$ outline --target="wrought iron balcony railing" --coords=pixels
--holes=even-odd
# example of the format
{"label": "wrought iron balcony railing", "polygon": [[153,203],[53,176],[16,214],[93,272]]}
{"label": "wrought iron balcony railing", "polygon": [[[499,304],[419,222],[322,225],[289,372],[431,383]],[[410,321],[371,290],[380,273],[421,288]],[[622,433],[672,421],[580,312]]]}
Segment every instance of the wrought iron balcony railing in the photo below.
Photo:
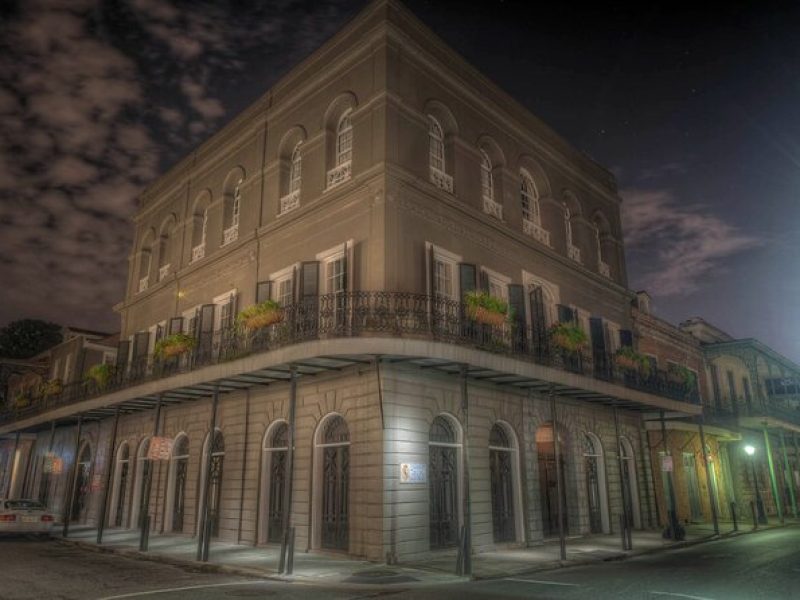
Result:
{"label": "wrought iron balcony railing", "polygon": [[92,381],[72,383],[56,394],[26,399],[20,403],[13,403],[0,413],[0,423],[13,420],[152,380],[311,340],[347,337],[387,337],[430,340],[465,346],[579,374],[677,400],[694,403],[699,403],[696,389],[670,380],[666,373],[660,372],[646,378],[618,369],[611,355],[603,352],[570,352],[558,347],[545,328],[521,328],[508,324],[497,326],[481,324],[469,318],[462,303],[434,296],[397,292],[353,292],[318,296],[284,307],[279,321],[256,331],[231,326],[207,333],[196,333],[196,346],[184,354],[166,359],[160,359],[152,355],[135,356],[102,387]]}

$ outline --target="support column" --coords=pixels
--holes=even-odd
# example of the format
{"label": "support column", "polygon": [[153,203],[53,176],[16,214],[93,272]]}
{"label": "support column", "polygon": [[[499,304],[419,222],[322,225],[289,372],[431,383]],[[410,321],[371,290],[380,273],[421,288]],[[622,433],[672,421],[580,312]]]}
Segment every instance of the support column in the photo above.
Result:
{"label": "support column", "polygon": [[620,486],[621,502],[622,500],[623,530],[621,533],[623,542],[622,547],[623,550],[632,550],[628,546],[628,540],[627,531],[630,527],[629,512],[629,508],[625,492],[624,485],[625,475],[624,471],[625,467],[622,456],[621,439],[620,434],[617,407],[615,403],[612,408],[614,422],[616,442],[616,447]]}
{"label": "support column", "polygon": [[105,526],[107,518],[107,510],[111,484],[112,473],[114,465],[114,452],[116,445],[120,412],[120,408],[118,404],[115,411],[115,417],[112,435],[107,456],[107,465],[103,497],[98,522],[96,544],[101,545]]}
{"label": "support column", "polygon": [[75,480],[77,476],[78,456],[80,442],[82,430],[82,414],[78,419],[74,450],[74,458],[69,479],[66,486],[66,496],[64,502],[65,510],[63,518],[63,526],[62,535],[65,539],[68,535],[69,529],[69,521],[71,516],[72,506],[74,498],[73,489],[75,484]]}
{"label": "support column", "polygon": [[781,496],[779,496],[777,482],[774,469],[774,464],[768,430],[765,426],[763,430],[765,443],[765,450],[767,455],[771,487],[775,504],[778,517],[780,521],[783,521],[783,500]]}
{"label": "support column", "polygon": [[17,460],[17,456],[21,432],[17,430],[15,438],[14,448],[11,455],[8,481],[5,493],[5,498],[11,498],[12,493],[14,490],[14,481],[17,474],[19,461]]}
{"label": "support column", "polygon": [[472,576],[471,518],[470,479],[469,462],[469,416],[468,383],[467,379],[468,365],[462,363],[460,371],[461,408],[463,413],[464,431],[462,443],[463,483],[462,487],[463,511],[463,532],[461,552],[462,557],[457,570],[459,575]]}
{"label": "support column", "polygon": [[286,481],[283,500],[282,531],[278,572],[291,574],[293,567],[293,556],[289,556],[289,549],[293,551],[294,545],[290,544],[293,488],[293,476],[296,416],[297,380],[297,369],[296,365],[290,365],[290,389],[288,413],[287,448]]}
{"label": "support column", "polygon": [[[670,533],[669,538],[676,540],[681,539],[679,519],[678,519],[676,503],[673,480],[674,466],[673,460],[673,470],[667,473],[667,480],[668,496],[667,501],[668,505],[667,518],[667,526]],[[667,443],[667,434],[663,409],[660,413],[663,451],[665,456],[671,456]]]}
{"label": "support column", "polygon": [[[145,460],[150,460],[150,465],[147,471],[147,477],[144,482],[144,488],[140,512],[141,517],[140,540],[139,550],[143,552],[148,550],[149,542],[150,519],[149,510],[152,485],[152,480],[155,469],[155,461],[145,457]],[[160,393],[157,398],[153,430],[150,445],[152,445],[153,439],[159,435],[162,398]]]}
{"label": "support column", "polygon": [[559,536],[560,548],[560,557],[563,562],[567,559],[566,547],[566,535],[564,517],[564,483],[562,480],[562,474],[560,449],[557,420],[556,399],[554,388],[551,384],[550,391],[551,412],[554,446],[554,453],[556,474]]}
{"label": "support column", "polygon": [[793,516],[796,520],[798,516],[796,496],[795,483],[794,477],[790,465],[786,448],[784,432],[781,428],[780,433],[780,441],[782,450],[784,465],[784,479],[788,485]]}
{"label": "support column", "polygon": [[[49,504],[49,490],[51,473],[45,473],[45,466],[47,462],[47,458],[51,455],[54,443],[55,431],[55,419],[51,423],[50,435],[46,454],[42,459],[41,475],[38,488],[38,493],[37,498],[42,499],[42,483],[41,479],[46,477],[45,486],[48,502],[44,504]],[[52,468],[52,461],[51,466]]]}
{"label": "support column", "polygon": [[701,415],[699,419],[698,426],[707,482],[713,523],[715,534],[719,536],[719,520],[717,510],[717,500],[716,489],[714,488],[709,467],[709,462],[703,427],[703,416]]}
{"label": "support column", "polygon": [[205,562],[208,560],[210,545],[210,528],[208,525],[210,484],[213,440],[216,428],[216,421],[219,397],[219,387],[217,383],[214,388],[212,399],[212,411],[205,458],[205,479],[202,483],[203,487],[203,509],[198,529],[198,539],[197,560]]}

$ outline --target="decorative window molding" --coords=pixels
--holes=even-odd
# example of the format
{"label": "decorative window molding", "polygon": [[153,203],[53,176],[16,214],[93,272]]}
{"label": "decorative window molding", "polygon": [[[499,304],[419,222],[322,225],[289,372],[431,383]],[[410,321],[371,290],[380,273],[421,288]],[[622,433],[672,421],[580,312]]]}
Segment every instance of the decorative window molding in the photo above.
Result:
{"label": "decorative window molding", "polygon": [[430,181],[437,187],[451,194],[453,193],[454,189],[452,176],[431,166],[430,169]]}
{"label": "decorative window molding", "polygon": [[482,195],[484,202],[487,200],[494,202],[494,187],[491,161],[487,153],[481,148],[481,183]]}
{"label": "decorative window molding", "polygon": [[349,180],[352,174],[351,162],[348,161],[328,171],[326,185],[326,190],[331,189]]}
{"label": "decorative window molding", "polygon": [[298,142],[295,147],[292,153],[289,175],[288,193],[280,198],[280,209],[279,216],[291,211],[299,207],[300,192],[302,183],[302,159],[300,150],[302,142]]}
{"label": "decorative window molding", "polygon": [[512,283],[512,279],[509,277],[485,267],[480,270],[486,275],[488,282],[488,290],[489,294],[495,297],[507,300],[508,296],[508,285]]}
{"label": "decorative window molding", "polygon": [[205,257],[205,242],[203,244],[196,246],[192,249],[192,263]]}
{"label": "decorative window molding", "polygon": [[143,292],[147,290],[149,285],[149,276],[145,276],[139,279],[138,292]]}
{"label": "decorative window molding", "polygon": [[159,268],[159,281],[160,281],[164,279],[168,276],[170,272],[171,265],[172,264],[168,263]]}
{"label": "decorative window molding", "polygon": [[298,189],[280,198],[280,211],[278,216],[281,216],[299,207],[300,190]]}
{"label": "decorative window molding", "polygon": [[521,170],[520,175],[521,179],[520,198],[523,222],[523,233],[532,237],[541,243],[550,246],[550,233],[541,226],[541,216],[538,190],[533,179],[525,170]]}
{"label": "decorative window molding", "polygon": [[429,165],[431,169],[435,169],[446,174],[445,152],[444,143],[444,135],[441,127],[437,120],[432,116],[428,114],[429,124]]}
{"label": "decorative window molding", "polygon": [[571,213],[566,203],[562,203],[563,209],[567,255],[570,259],[578,263],[581,263],[581,257],[580,248],[574,245],[573,240],[573,234],[571,220]]}
{"label": "decorative window molding", "polygon": [[225,246],[236,241],[238,238],[238,222],[236,224],[230,227],[223,231],[223,241],[222,246]]}
{"label": "decorative window molding", "polygon": [[352,146],[353,138],[352,123],[351,119],[352,109],[347,109],[342,115],[337,126],[336,149],[336,157],[335,164],[337,167],[346,163],[350,163],[352,159]]}
{"label": "decorative window molding", "polygon": [[460,294],[458,265],[462,261],[462,257],[447,250],[430,243],[426,243],[426,252],[433,251],[433,264],[428,267],[434,268],[434,274],[429,274],[428,281],[433,283],[434,290],[430,290],[431,295],[448,300],[458,300]]}
{"label": "decorative window molding", "polygon": [[295,272],[298,271],[299,264],[294,264],[269,275],[269,279],[272,283],[271,288],[272,299],[276,301],[282,306],[286,306],[293,303],[294,299],[294,280]]}

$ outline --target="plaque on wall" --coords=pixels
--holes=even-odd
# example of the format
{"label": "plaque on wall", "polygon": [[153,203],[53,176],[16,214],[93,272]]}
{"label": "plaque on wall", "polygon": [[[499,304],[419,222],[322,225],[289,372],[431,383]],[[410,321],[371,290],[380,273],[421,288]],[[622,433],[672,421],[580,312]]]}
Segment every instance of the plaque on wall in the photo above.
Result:
{"label": "plaque on wall", "polygon": [[400,483],[427,483],[427,465],[423,463],[402,463],[400,466]]}

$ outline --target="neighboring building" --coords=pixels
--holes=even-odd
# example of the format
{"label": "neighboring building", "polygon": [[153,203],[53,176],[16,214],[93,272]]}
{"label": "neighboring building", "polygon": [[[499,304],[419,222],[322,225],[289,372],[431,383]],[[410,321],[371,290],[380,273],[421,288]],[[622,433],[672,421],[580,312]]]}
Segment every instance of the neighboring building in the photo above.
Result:
{"label": "neighboring building", "polygon": [[[419,559],[458,545],[463,531],[470,531],[473,552],[521,546],[558,535],[561,504],[569,535],[616,531],[622,514],[638,529],[656,521],[643,414],[666,412],[671,418],[698,415],[702,409],[690,388],[624,377],[611,360],[617,348],[633,343],[617,189],[612,175],[573,148],[463,60],[395,0],[373,2],[345,28],[276,84],[267,94],[152,185],[140,198],[126,297],[117,307],[123,322],[114,380],[107,388],[89,388],[56,411],[40,402],[25,416],[0,416],[0,433],[35,432],[34,465],[52,451],[75,469],[74,494],[66,496],[68,476],[28,477],[23,492],[40,496],[78,522],[97,523],[106,492],[108,525],[134,528],[147,513],[153,531],[196,535],[207,512],[212,537],[253,545],[279,542],[288,507],[298,550],[338,550],[348,555],[389,562]],[[245,329],[235,319],[242,309],[270,299],[281,307],[262,330]],[[152,435],[173,439],[171,458],[155,466],[147,457]],[[494,300],[473,311],[464,297],[483,290]],[[512,314],[490,323],[497,301],[508,302]],[[101,484],[111,466],[111,487]]]}
{"label": "neighboring building", "polygon": [[[700,341],[708,368],[710,400],[706,410],[706,421],[735,429],[741,435],[741,441],[730,445],[728,451],[737,502],[743,514],[749,514],[749,502],[757,500],[753,472],[767,515],[797,515],[797,496],[800,489],[800,386],[800,366],[753,338],[736,339],[700,318],[694,318],[681,323],[680,327]],[[756,450],[752,458],[744,451],[748,445]]]}
{"label": "neighboring building", "polygon": [[[704,423],[698,417],[693,419],[648,420],[649,445],[655,480],[654,490],[658,503],[659,525],[667,526],[669,511],[674,510],[680,523],[713,522],[712,501],[718,518],[731,519],[730,503],[734,498],[728,449],[730,443],[741,439],[736,430]],[[633,311],[634,336],[638,339],[638,350],[648,360],[649,368],[647,379],[658,378],[677,386],[687,383],[693,398],[698,397],[707,412],[711,395],[703,351],[700,342],[689,333],[653,315],[650,310],[650,299],[646,292],[638,292]],[[665,462],[663,456],[672,458]]]}

